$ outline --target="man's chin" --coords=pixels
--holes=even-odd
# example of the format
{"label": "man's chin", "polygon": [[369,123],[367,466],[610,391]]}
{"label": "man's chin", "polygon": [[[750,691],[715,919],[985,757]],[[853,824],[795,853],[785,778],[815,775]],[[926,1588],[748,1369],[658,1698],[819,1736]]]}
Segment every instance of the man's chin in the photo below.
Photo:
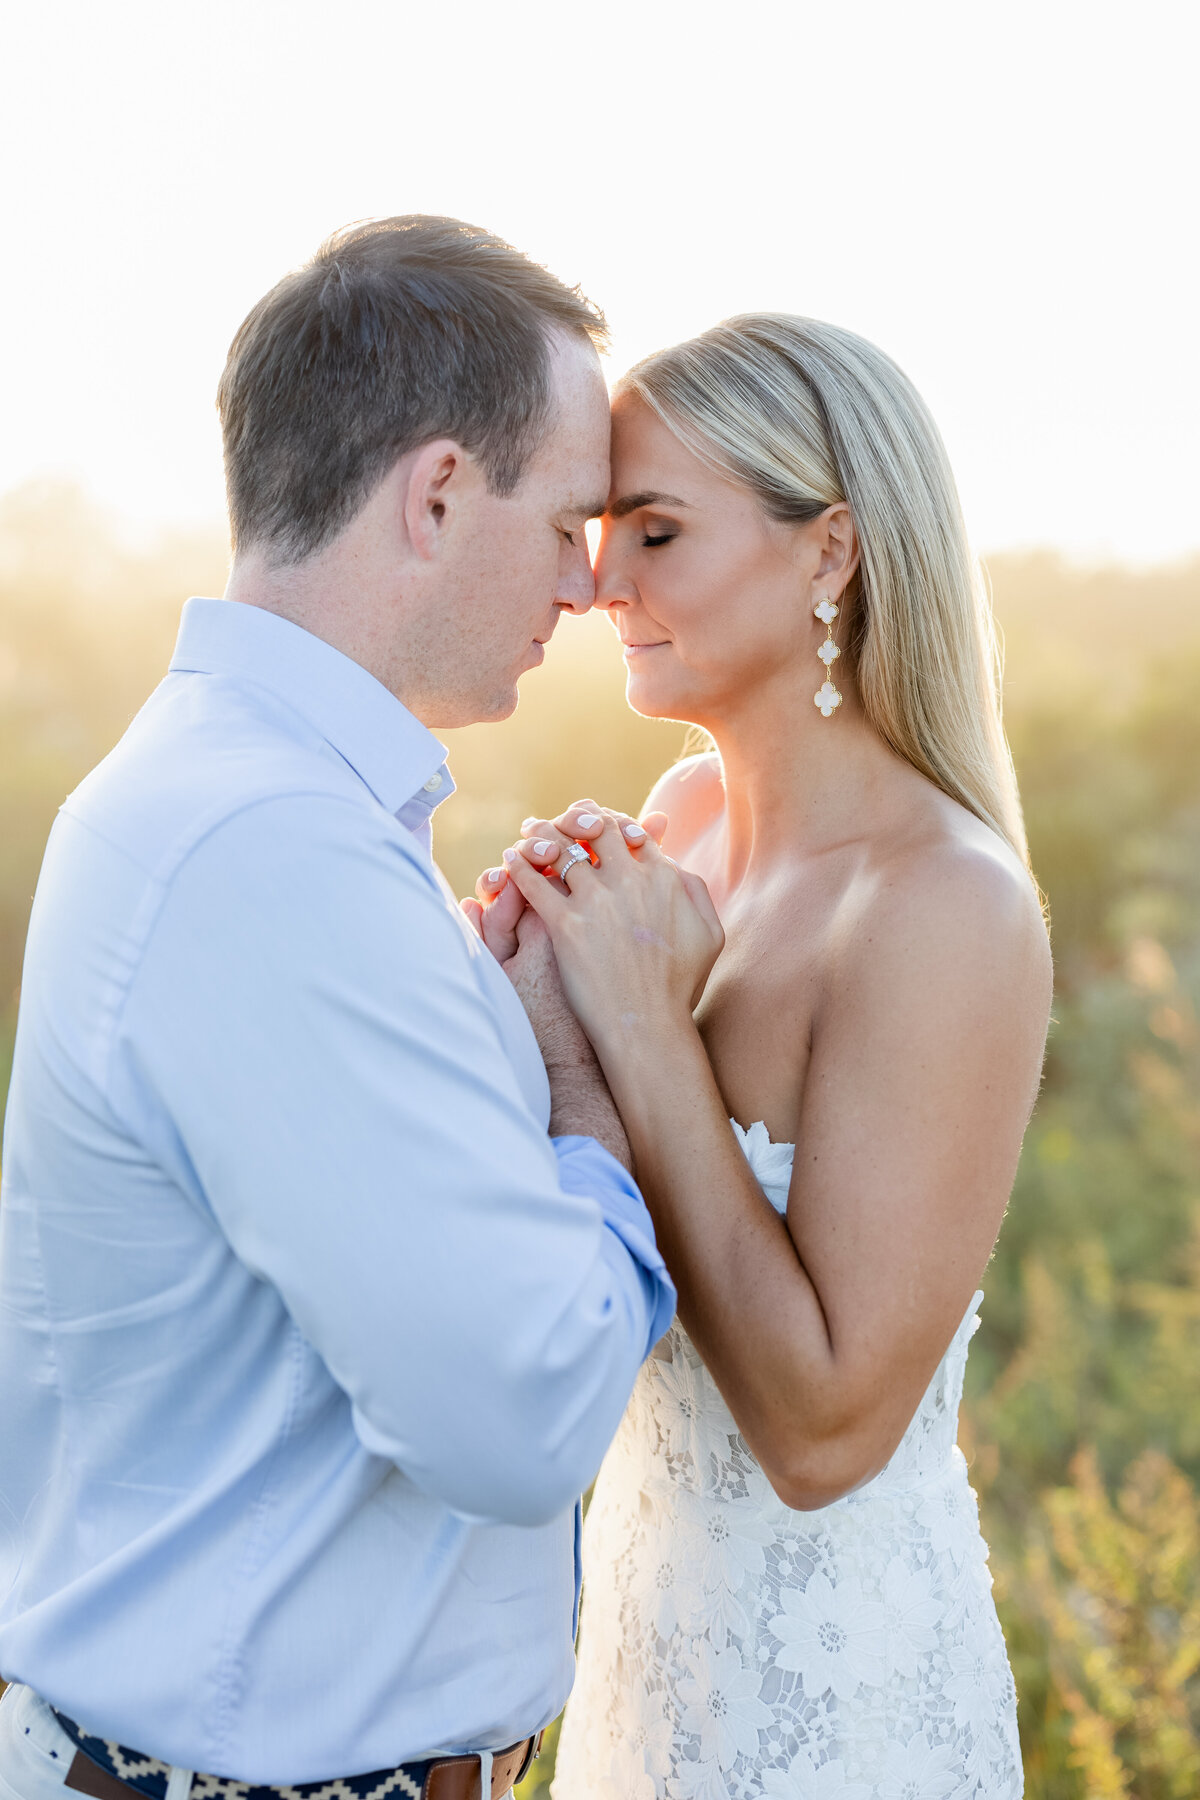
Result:
{"label": "man's chin", "polygon": [[491,696],[480,696],[475,703],[476,708],[470,723],[498,723],[510,717],[516,711],[519,701],[519,695],[516,682],[513,682],[497,690]]}
{"label": "man's chin", "polygon": [[465,728],[471,725],[500,722],[511,716],[518,706],[517,686],[513,683],[504,688],[485,696],[462,697],[420,715],[423,723],[433,731],[447,731]]}
{"label": "man's chin", "polygon": [[514,683],[496,697],[488,711],[481,718],[481,722],[499,722],[510,717],[517,709],[519,702],[518,686]]}

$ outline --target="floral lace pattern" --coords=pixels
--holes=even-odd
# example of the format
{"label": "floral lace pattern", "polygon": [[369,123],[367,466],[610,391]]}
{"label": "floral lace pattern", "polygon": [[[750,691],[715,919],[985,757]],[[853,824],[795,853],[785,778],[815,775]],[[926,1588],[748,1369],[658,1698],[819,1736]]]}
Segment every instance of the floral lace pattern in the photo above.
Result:
{"label": "floral lace pattern", "polygon": [[[597,1484],[584,1532],[585,1593],[579,1669],[559,1748],[553,1800],[1015,1800],[1023,1792],[1013,1682],[994,1603],[975,1501],[955,1439],[967,1352],[982,1295],[977,1293],[894,1456],[871,1483],[820,1512],[793,1512],[776,1497],[684,1331],[674,1324],[647,1362]],[[760,1123],[737,1135],[755,1175],[779,1212],[785,1210],[794,1147],[773,1144]]]}

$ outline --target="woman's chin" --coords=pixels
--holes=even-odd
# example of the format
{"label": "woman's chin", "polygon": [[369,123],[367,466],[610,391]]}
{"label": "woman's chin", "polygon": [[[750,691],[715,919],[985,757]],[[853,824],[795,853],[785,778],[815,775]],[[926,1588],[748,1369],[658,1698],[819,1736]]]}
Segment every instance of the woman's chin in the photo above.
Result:
{"label": "woman's chin", "polygon": [[631,710],[644,718],[687,721],[688,713],[679,709],[687,705],[682,694],[669,688],[666,683],[650,679],[632,670],[627,674],[626,701]]}

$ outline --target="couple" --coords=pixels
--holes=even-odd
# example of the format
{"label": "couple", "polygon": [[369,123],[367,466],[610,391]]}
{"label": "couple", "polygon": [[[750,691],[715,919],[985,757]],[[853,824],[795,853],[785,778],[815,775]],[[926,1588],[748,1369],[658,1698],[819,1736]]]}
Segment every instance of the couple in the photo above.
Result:
{"label": "couple", "polygon": [[[784,315],[747,315],[644,362],[620,383],[610,421],[595,309],[495,237],[453,221],[409,216],[347,229],[257,304],[235,339],[219,391],[235,552],[226,599],[188,601],[170,671],[117,748],[66,802],[52,832],[31,919],[7,1125],[0,1233],[0,1675],[0,1797],[195,1800],[468,1800],[507,1793],[571,1690],[581,1559],[588,1573],[580,1668],[558,1755],[558,1799],[1006,1800],[1022,1791],[1013,1692],[955,1422],[969,1335],[1037,1083],[1051,986],[1048,952],[997,707],[987,622],[941,442],[919,398],[888,358],[848,332]],[[559,617],[602,604],[625,643],[633,708],[704,727],[716,748],[665,773],[639,823],[591,799],[534,820],[459,910],[432,860],[431,815],[454,788],[433,729],[506,716]],[[603,1461],[581,1550],[579,1496]],[[583,527],[604,516],[594,571]]]}

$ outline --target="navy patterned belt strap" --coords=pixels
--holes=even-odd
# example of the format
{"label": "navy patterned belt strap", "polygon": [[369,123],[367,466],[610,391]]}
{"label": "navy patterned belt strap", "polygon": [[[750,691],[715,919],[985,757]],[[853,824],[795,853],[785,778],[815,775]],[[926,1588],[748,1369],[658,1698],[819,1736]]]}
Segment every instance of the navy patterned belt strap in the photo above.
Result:
{"label": "navy patterned belt strap", "polygon": [[[199,1773],[192,1777],[189,1800],[422,1800],[427,1774],[438,1759],[431,1759],[390,1769],[325,1781],[287,1786],[260,1785]],[[112,1741],[91,1736],[58,1709],[52,1709],[58,1722],[77,1749],[107,1773],[146,1796],[146,1800],[165,1800],[171,1766]]]}

